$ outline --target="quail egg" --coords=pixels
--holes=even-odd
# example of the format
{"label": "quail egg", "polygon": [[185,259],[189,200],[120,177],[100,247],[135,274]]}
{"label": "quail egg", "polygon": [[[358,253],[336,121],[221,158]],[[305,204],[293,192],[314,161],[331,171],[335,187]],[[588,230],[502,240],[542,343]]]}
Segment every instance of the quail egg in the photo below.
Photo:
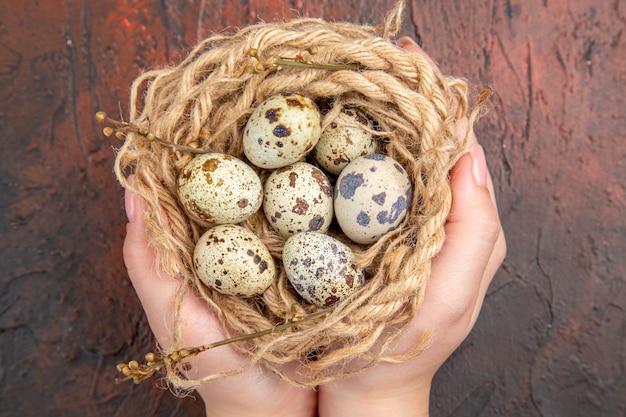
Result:
{"label": "quail egg", "polygon": [[274,282],[276,270],[274,261],[267,247],[254,233],[241,226],[225,224],[213,227],[204,233],[196,244],[193,259],[195,271],[199,279],[207,286],[223,294],[236,296],[249,297],[261,294]]}
{"label": "quail egg", "polygon": [[412,184],[408,175],[402,166],[392,158],[382,154],[373,154],[359,157],[346,166],[337,179],[334,192],[334,204],[335,216],[341,229],[352,241],[363,244],[371,244],[399,225],[407,214],[412,196]]}
{"label": "quail egg", "polygon": [[327,232],[333,218],[333,198],[332,185],[322,170],[308,163],[299,162],[276,170],[267,178],[264,187],[263,209],[266,217],[271,226],[280,236],[285,237],[304,231],[312,231]]}
{"label": "quail egg", "polygon": [[363,269],[356,264],[356,258],[353,252],[347,245],[328,235],[316,232],[302,232],[292,236],[285,242],[282,253],[284,266],[288,279],[299,295],[306,301],[319,307],[330,306],[344,299],[359,289],[365,281],[365,275]]}
{"label": "quail egg", "polygon": [[285,166],[298,161],[306,154],[311,151],[318,141],[321,133],[321,117],[318,109],[313,100],[298,94],[279,94],[270,97],[258,106],[251,115],[245,127],[243,137],[243,146],[245,155],[252,164],[262,168],[273,169]]}
{"label": "quail egg", "polygon": [[178,178],[178,192],[179,200],[190,217],[202,225],[210,225],[242,222],[261,207],[263,195],[262,183],[259,177],[253,169],[241,160],[229,155],[218,153],[209,153],[196,156],[183,168]]}
{"label": "quail egg", "polygon": [[375,137],[370,133],[373,127],[371,120],[363,113],[355,109],[342,109],[341,113],[324,129],[318,142],[312,152],[313,157],[324,170],[334,175],[339,175],[343,168],[351,161],[360,156],[375,153],[377,149],[377,143]]}

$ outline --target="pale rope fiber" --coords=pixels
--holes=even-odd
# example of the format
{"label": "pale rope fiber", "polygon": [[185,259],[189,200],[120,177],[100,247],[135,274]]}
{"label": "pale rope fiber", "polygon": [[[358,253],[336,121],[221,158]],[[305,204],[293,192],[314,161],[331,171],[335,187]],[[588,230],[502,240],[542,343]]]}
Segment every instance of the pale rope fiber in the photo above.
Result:
{"label": "pale rope fiber", "polygon": [[[444,242],[444,226],[451,202],[448,173],[464,149],[455,136],[456,125],[468,112],[466,82],[443,76],[419,54],[407,52],[395,45],[392,38],[399,32],[403,5],[401,1],[387,18],[382,28],[304,18],[284,23],[264,23],[244,28],[231,35],[217,34],[199,43],[178,66],[147,71],[132,84],[130,122],[168,141],[227,153],[245,160],[242,147],[243,128],[253,109],[269,96],[286,91],[295,92],[314,99],[332,97],[332,109],[322,118],[324,128],[343,107],[361,108],[377,123],[384,153],[400,162],[412,178],[414,195],[409,214],[401,226],[369,247],[353,244],[338,230],[329,233],[351,246],[368,272],[368,281],[360,291],[335,306],[331,313],[320,319],[305,322],[282,332],[231,345],[250,358],[246,367],[193,380],[186,379],[176,369],[168,369],[168,382],[181,391],[193,388],[206,381],[235,374],[260,363],[292,384],[313,386],[348,373],[346,363],[360,357],[363,369],[381,360],[403,361],[420,353],[427,337],[403,357],[390,357],[384,351],[419,308],[433,258]],[[190,221],[177,200],[177,174],[194,155],[149,141],[137,135],[129,135],[117,156],[116,171],[119,181],[146,202],[145,223],[162,272],[182,278],[175,305],[174,335],[167,353],[181,348],[180,303],[186,291],[198,291],[217,314],[228,337],[267,329],[285,320],[285,312],[302,303],[290,285],[280,263],[283,239],[273,232],[261,210],[242,224],[261,238],[277,261],[278,277],[264,295],[251,299],[225,296],[202,285],[193,272],[193,246],[205,229]],[[255,47],[262,62],[269,62],[276,56],[294,57],[313,45],[320,51],[309,59],[322,63],[357,63],[360,70],[330,70],[286,68],[254,74],[247,70],[258,62],[248,54]],[[281,365],[294,361],[302,363],[298,375],[284,374]],[[475,108],[470,116],[469,131],[478,112]],[[127,173],[134,173],[134,183],[127,182]],[[269,173],[257,169],[263,179]],[[305,314],[305,307],[299,307],[298,313]]]}

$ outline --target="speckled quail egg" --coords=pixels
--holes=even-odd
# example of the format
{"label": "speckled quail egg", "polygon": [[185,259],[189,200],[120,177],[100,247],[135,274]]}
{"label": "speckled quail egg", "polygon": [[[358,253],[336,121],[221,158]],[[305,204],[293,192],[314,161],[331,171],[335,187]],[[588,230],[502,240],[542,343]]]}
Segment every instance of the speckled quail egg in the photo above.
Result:
{"label": "speckled quail egg", "polygon": [[269,251],[262,241],[252,232],[247,229],[237,225],[219,225],[210,229],[203,234],[196,244],[193,259],[195,271],[199,279],[207,286],[223,294],[236,296],[249,297],[261,294],[274,282],[276,270],[274,261]]}
{"label": "speckled quail egg", "polygon": [[300,296],[306,301],[319,307],[330,306],[344,299],[359,289],[365,281],[365,275],[363,269],[357,266],[355,254],[347,245],[328,235],[316,232],[302,232],[292,236],[285,242],[282,253],[284,266],[288,279]]}
{"label": "speckled quail egg", "polygon": [[262,204],[263,192],[261,180],[255,171],[244,162],[232,156],[219,153],[209,153],[196,156],[183,168],[178,178],[178,192],[179,200],[190,217],[202,225],[209,225],[241,222],[257,211]]}
{"label": "speckled quail egg", "polygon": [[259,105],[250,116],[245,127],[243,137],[243,146],[245,155],[252,164],[262,168],[273,169],[286,166],[298,161],[306,154],[311,151],[318,141],[321,133],[321,117],[318,109],[313,100],[298,94],[279,94],[270,97]]}
{"label": "speckled quail egg", "polygon": [[339,175],[343,168],[351,161],[360,156],[365,155],[372,154],[377,151],[377,142],[374,136],[370,133],[373,127],[371,120],[364,114],[360,111],[355,109],[343,109],[336,118],[324,129],[318,142],[312,152],[313,157],[324,170],[334,175]]}
{"label": "speckled quail egg", "polygon": [[373,154],[359,157],[346,166],[338,178],[334,192],[334,204],[335,216],[340,227],[346,236],[356,243],[369,244],[374,242],[390,231],[396,228],[403,220],[409,210],[412,194],[412,184],[408,175],[402,166],[392,158],[381,154]]}
{"label": "speckled quail egg", "polygon": [[332,185],[323,171],[313,165],[303,162],[299,162],[276,170],[268,177],[264,185],[263,209],[266,217],[271,226],[280,236],[285,237],[304,231],[312,231],[327,232],[333,218],[333,198]]}

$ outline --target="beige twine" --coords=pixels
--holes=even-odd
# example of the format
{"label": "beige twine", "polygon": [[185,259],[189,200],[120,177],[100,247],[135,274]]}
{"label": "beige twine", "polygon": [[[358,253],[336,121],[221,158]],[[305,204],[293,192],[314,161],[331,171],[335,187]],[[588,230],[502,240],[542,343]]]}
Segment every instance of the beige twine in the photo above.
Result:
{"label": "beige twine", "polygon": [[[235,374],[259,362],[293,384],[313,386],[348,373],[346,365],[353,358],[365,359],[356,371],[375,364],[378,360],[403,361],[420,353],[424,343],[400,358],[386,354],[386,349],[419,308],[433,258],[444,242],[444,226],[451,202],[448,173],[464,149],[455,136],[456,125],[468,112],[466,83],[461,79],[444,77],[422,55],[402,50],[391,39],[399,32],[403,5],[400,1],[381,28],[304,18],[284,23],[264,23],[244,28],[231,35],[217,34],[199,43],[178,66],[147,71],[132,84],[130,122],[170,142],[228,153],[245,160],[242,148],[242,130],[253,109],[269,96],[289,90],[312,98],[332,97],[332,108],[322,119],[325,127],[343,106],[364,109],[378,125],[383,152],[399,161],[410,175],[415,188],[410,212],[402,225],[371,246],[355,245],[338,231],[329,232],[351,246],[370,276],[361,291],[336,305],[327,317],[300,323],[297,327],[232,346],[250,358],[246,367],[193,380],[186,379],[174,369],[169,369],[168,380],[176,389],[191,389],[206,381]],[[119,181],[146,202],[145,222],[162,271],[182,279],[175,303],[175,329],[168,353],[180,349],[181,325],[178,315],[185,291],[197,291],[216,312],[227,336],[253,333],[286,321],[295,304],[299,316],[311,311],[290,287],[280,263],[283,240],[271,229],[261,210],[242,224],[262,239],[277,261],[278,278],[263,296],[249,299],[225,296],[202,285],[194,274],[192,260],[194,244],[205,229],[189,220],[176,198],[177,175],[193,156],[131,134],[117,154],[116,171]],[[319,53],[308,58],[321,63],[357,63],[359,70],[327,70],[287,67],[255,73],[248,70],[258,62],[249,52],[256,47],[260,62],[269,62],[276,57],[295,57],[314,45]],[[299,376],[285,375],[280,365],[294,361],[302,363]],[[469,130],[478,113],[475,109],[470,116]],[[130,172],[136,177],[131,185],[126,179]],[[269,174],[257,168],[263,179]]]}

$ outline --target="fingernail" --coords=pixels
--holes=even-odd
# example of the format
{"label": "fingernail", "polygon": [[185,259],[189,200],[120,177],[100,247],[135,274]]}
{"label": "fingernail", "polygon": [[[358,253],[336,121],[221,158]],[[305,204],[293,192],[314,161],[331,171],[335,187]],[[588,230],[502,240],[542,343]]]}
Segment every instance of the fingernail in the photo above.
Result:
{"label": "fingernail", "polygon": [[125,204],[125,209],[127,217],[129,223],[133,223],[136,217],[136,197],[129,189],[125,189],[125,199],[124,197]]}
{"label": "fingernail", "polygon": [[469,151],[472,157],[473,165],[473,174],[475,182],[480,186],[485,187],[487,186],[487,169],[486,160],[483,148],[478,144],[475,143],[470,146]]}
{"label": "fingernail", "polygon": [[402,37],[398,39],[397,44],[399,47],[403,48],[408,45],[412,45],[417,46],[419,45],[411,38],[406,36],[402,36]]}
{"label": "fingernail", "polygon": [[136,196],[130,189],[135,186],[135,178],[134,174],[130,174],[126,180],[125,197],[124,196],[125,205],[125,209],[127,217],[129,223],[132,223],[136,219],[137,203]]}

